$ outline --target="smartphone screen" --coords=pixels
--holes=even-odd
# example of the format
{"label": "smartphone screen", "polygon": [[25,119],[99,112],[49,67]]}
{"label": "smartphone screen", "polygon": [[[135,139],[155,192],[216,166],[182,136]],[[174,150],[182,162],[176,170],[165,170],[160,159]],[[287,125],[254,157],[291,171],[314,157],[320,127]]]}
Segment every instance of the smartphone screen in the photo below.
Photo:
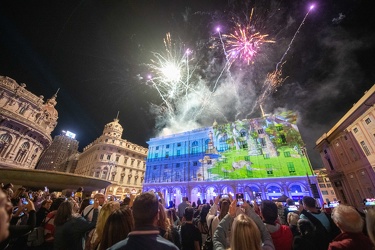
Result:
{"label": "smartphone screen", "polygon": [[28,202],[26,198],[21,198],[22,204],[26,205],[27,203],[28,205]]}
{"label": "smartphone screen", "polygon": [[228,194],[222,194],[221,193],[220,198],[228,198]]}
{"label": "smartphone screen", "polygon": [[244,200],[243,197],[244,199],[243,193],[238,193],[237,195],[236,193],[237,206],[239,206],[243,205]]}
{"label": "smartphone screen", "polygon": [[33,197],[32,193],[29,193],[29,199],[33,199]]}
{"label": "smartphone screen", "polygon": [[90,199],[89,202],[90,205],[93,205],[94,203],[94,199]]}

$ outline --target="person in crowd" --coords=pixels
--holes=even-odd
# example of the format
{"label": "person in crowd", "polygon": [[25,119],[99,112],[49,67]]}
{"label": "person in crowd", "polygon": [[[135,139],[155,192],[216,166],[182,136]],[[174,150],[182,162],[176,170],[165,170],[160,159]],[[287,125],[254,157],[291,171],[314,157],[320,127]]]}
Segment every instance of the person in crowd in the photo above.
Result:
{"label": "person in crowd", "polygon": [[120,209],[120,205],[118,202],[114,201],[109,201],[103,205],[99,213],[99,214],[96,226],[93,233],[92,233],[91,237],[88,237],[89,239],[88,245],[89,243],[90,245],[89,249],[97,249],[97,248],[101,241],[104,228],[106,222],[111,213],[116,210]]}
{"label": "person in crowd", "polygon": [[[91,221],[93,221],[92,220],[94,205],[92,204],[93,205],[88,205],[83,211],[82,215],[86,220]],[[94,195],[94,199],[98,200],[99,204],[99,206],[98,208],[100,213],[101,205],[102,207],[106,200],[104,193],[98,193]]]}
{"label": "person in crowd", "polygon": [[8,198],[10,199],[12,198],[14,193],[13,189],[13,185],[12,183],[8,183],[4,185],[3,189]]}
{"label": "person in crowd", "polygon": [[195,210],[197,207],[197,206],[195,202],[192,202],[192,206]]}
{"label": "person in crowd", "polygon": [[9,210],[11,210],[11,206],[10,202],[9,202],[6,194],[1,189],[0,191],[0,236],[0,243],[6,239],[9,235],[9,223],[10,217]]}
{"label": "person in crowd", "polygon": [[99,250],[103,250],[107,249],[113,245],[125,239],[128,235],[134,228],[134,221],[131,209],[129,208],[121,208],[114,211],[108,218],[105,224],[101,238],[101,242],[99,246]]}
{"label": "person in crowd", "polygon": [[130,203],[131,199],[130,197],[126,196],[121,204],[121,208],[129,208]]}
{"label": "person in crowd", "polygon": [[175,208],[175,205],[173,201],[171,200],[170,199],[169,204],[167,208],[168,209]]}
{"label": "person in crowd", "polygon": [[22,187],[21,187],[17,189],[14,193],[11,199],[12,205],[14,206],[18,206],[20,201],[23,197],[23,199],[27,199],[30,197],[28,197],[26,192],[26,188]]}
{"label": "person in crowd", "polygon": [[326,250],[329,244],[332,240],[335,237],[339,234],[339,230],[333,221],[330,215],[327,214],[316,207],[316,203],[315,199],[309,196],[304,196],[302,200],[302,204],[299,205],[300,217],[302,219],[308,219],[315,226],[317,238],[319,238],[319,244],[318,249],[322,249]]}
{"label": "person in crowd", "polygon": [[185,208],[189,206],[188,200],[187,197],[183,197],[182,200],[182,204],[181,202],[178,206],[178,216],[180,220],[182,220],[185,210]]}
{"label": "person in crowd", "polygon": [[80,204],[80,207],[79,212],[83,217],[83,212],[86,207],[90,205],[90,201],[91,199],[89,198],[85,198],[85,200],[84,198]]}
{"label": "person in crowd", "polygon": [[284,207],[282,202],[275,202],[276,205],[278,210],[278,220],[281,225],[287,225],[287,218],[284,213]]}
{"label": "person in crowd", "polygon": [[181,245],[180,240],[180,236],[178,231],[170,221],[162,204],[159,204],[159,213],[158,226],[160,233],[161,236],[166,239],[172,242],[173,242],[179,249]]}
{"label": "person in crowd", "polygon": [[195,226],[197,227],[202,235],[202,241],[205,242],[209,232],[209,227],[207,222],[206,219],[210,209],[210,205],[208,204],[203,204],[201,207],[199,214],[195,220],[194,221]]}
{"label": "person in crowd", "polygon": [[47,215],[45,221],[44,228],[44,232],[45,244],[51,248],[53,247],[54,238],[55,230],[54,220],[58,209],[61,204],[65,201],[65,198],[60,197],[53,200],[53,201],[50,207],[50,211]]}
{"label": "person in crowd", "polygon": [[175,209],[173,208],[169,209],[168,208],[167,215],[171,223],[174,227],[178,227],[181,226],[181,222],[178,217]]}
{"label": "person in crowd", "polygon": [[50,211],[50,208],[52,204],[52,200],[44,200],[41,205],[41,208],[37,211],[36,216],[36,227],[39,227],[42,223],[44,219],[45,219],[47,215]]}
{"label": "person in crowd", "polygon": [[[36,215],[34,203],[30,199],[26,198],[28,204],[16,206],[9,206],[9,210],[8,212],[10,216],[15,209],[19,210],[14,214],[17,216],[12,216],[9,225],[9,235],[7,239],[0,243],[0,249],[5,249],[6,246],[8,246],[8,249],[23,249],[26,247],[27,239],[27,234],[31,232],[35,228],[36,222]],[[17,215],[27,218],[26,224],[18,224],[20,219]]]}
{"label": "person in crowd", "polygon": [[368,237],[362,233],[364,222],[360,215],[353,207],[345,205],[339,205],[333,209],[332,214],[332,218],[335,224],[337,225],[341,232],[338,236],[334,238],[332,242],[329,245],[328,250],[344,249],[349,250],[359,249],[364,250],[370,250],[374,249],[374,245]]}
{"label": "person in crowd", "polygon": [[[236,205],[237,201],[233,200],[230,205],[228,214],[221,220],[214,234],[213,240],[214,248],[216,250],[223,250],[229,248],[233,250],[251,249],[258,250],[262,249],[265,250],[275,250],[270,234],[261,220],[250,205],[245,201],[242,206],[245,212],[245,215]],[[229,233],[231,234],[230,246],[226,245],[226,239]],[[232,226],[230,231],[230,225]]]}
{"label": "person in crowd", "polygon": [[79,204],[82,200],[83,198],[83,193],[84,189],[83,187],[79,187],[76,191],[75,193],[75,197],[78,203],[79,201]]}
{"label": "person in crowd", "polygon": [[371,208],[373,209],[368,209],[366,215],[366,224],[367,232],[369,237],[375,246],[375,209]]}
{"label": "person in crowd", "polygon": [[83,250],[85,234],[89,231],[95,228],[98,216],[99,201],[96,198],[93,205],[93,216],[91,221],[87,220],[75,212],[75,200],[71,199],[62,203],[58,209],[55,218],[54,223],[56,227],[55,233],[54,250],[63,250],[67,249],[78,250]]}
{"label": "person in crowd", "polygon": [[285,225],[281,225],[278,221],[278,210],[277,206],[273,201],[267,200],[263,200],[261,204],[261,215],[267,229],[270,233],[276,250],[290,250],[292,247],[293,239],[293,235],[289,227]]}
{"label": "person in crowd", "polygon": [[[301,219],[297,221],[297,226],[299,234],[294,237],[293,244],[293,250],[314,250],[319,248],[316,244],[316,243],[319,239],[316,238],[315,229],[314,225],[308,220],[302,219]],[[296,214],[294,213],[289,213],[292,214]]]}
{"label": "person in crowd", "polygon": [[[214,202],[209,211],[206,218],[207,224],[210,230],[212,230],[208,233],[212,236],[213,236],[220,221],[227,215],[232,198],[229,194],[228,198],[224,198],[220,199],[220,195],[216,196]],[[229,245],[230,239],[229,240],[229,235],[226,236],[228,236],[226,245]],[[217,214],[219,209],[220,212],[218,216]]]}
{"label": "person in crowd", "polygon": [[212,206],[214,202],[213,199],[210,199],[209,203],[210,207]]}
{"label": "person in crowd", "polygon": [[184,222],[181,227],[181,242],[182,250],[200,250],[202,239],[201,233],[200,232],[198,228],[194,226],[193,222],[193,218],[194,210],[192,207],[187,207],[185,208],[184,217]]}
{"label": "person in crowd", "polygon": [[142,249],[165,250],[178,250],[178,247],[171,242],[167,240],[160,236],[160,232],[158,229],[159,204],[156,195],[153,193],[147,192],[139,195],[135,198],[132,209],[135,226],[134,231],[130,232],[127,238],[117,243],[108,249],[118,250],[119,249],[125,250],[128,249]]}
{"label": "person in crowd", "polygon": [[294,212],[289,212],[287,215],[287,222],[292,233],[294,237],[301,234],[299,233],[297,224],[299,219],[299,214],[298,214]]}
{"label": "person in crowd", "polygon": [[199,207],[202,203],[200,198],[198,198],[197,201],[197,207]]}
{"label": "person in crowd", "polygon": [[[287,220],[288,216],[289,212],[290,212],[289,207],[291,206],[295,206],[295,203],[293,199],[289,198],[287,198],[286,201],[286,206],[284,208],[284,216]],[[298,212],[297,210],[296,213]]]}

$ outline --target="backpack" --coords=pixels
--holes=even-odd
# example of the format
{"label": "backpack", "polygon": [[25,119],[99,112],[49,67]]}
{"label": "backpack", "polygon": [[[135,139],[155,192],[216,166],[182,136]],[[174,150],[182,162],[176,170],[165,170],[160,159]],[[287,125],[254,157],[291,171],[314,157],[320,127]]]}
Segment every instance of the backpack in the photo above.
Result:
{"label": "backpack", "polygon": [[44,225],[48,223],[52,218],[51,218],[46,221],[45,223],[45,218],[39,227],[35,227],[28,235],[27,240],[27,246],[32,247],[44,245],[43,244],[45,240],[44,235]]}

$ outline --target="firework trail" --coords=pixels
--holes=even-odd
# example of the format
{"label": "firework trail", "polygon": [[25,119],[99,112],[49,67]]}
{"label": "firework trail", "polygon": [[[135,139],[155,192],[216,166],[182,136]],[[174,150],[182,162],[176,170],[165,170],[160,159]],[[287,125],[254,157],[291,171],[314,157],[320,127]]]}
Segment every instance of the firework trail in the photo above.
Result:
{"label": "firework trail", "polygon": [[257,106],[262,106],[268,96],[275,91],[278,87],[282,85],[283,83],[287,78],[288,77],[284,78],[282,76],[282,66],[285,64],[284,59],[287,54],[289,51],[296,37],[304,23],[310,12],[314,7],[314,5],[311,5],[309,9],[293,36],[286,50],[279,61],[276,65],[275,69],[272,73],[268,73],[266,78],[263,84],[263,89],[262,93],[258,98],[250,113],[248,113],[246,117],[247,117],[252,114]]}

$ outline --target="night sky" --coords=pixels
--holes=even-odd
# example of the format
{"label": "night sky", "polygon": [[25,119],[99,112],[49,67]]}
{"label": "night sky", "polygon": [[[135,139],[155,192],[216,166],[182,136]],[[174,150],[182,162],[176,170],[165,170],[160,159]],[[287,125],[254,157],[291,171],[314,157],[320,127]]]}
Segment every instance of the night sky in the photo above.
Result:
{"label": "night sky", "polygon": [[[35,94],[49,98],[60,88],[57,99],[58,123],[53,136],[65,129],[76,133],[81,149],[100,136],[105,124],[112,121],[119,111],[119,120],[124,129],[123,138],[147,148],[148,139],[157,135],[160,129],[160,118],[150,111],[151,104],[161,105],[162,101],[156,90],[144,82],[153,56],[152,52],[162,52],[164,48],[163,39],[167,32],[171,32],[172,38],[192,49],[199,60],[196,72],[203,79],[210,83],[218,74],[224,57],[219,46],[213,46],[219,40],[215,28],[220,24],[223,33],[231,33],[235,22],[245,20],[254,6],[254,26],[274,40],[276,44],[267,44],[261,47],[252,64],[237,62],[231,68],[232,75],[250,99],[258,95],[266,74],[275,68],[312,3],[316,6],[309,14],[285,57],[282,74],[288,79],[267,98],[264,108],[267,113],[287,109],[298,112],[298,125],[314,168],[322,167],[320,158],[313,148],[317,139],[331,128],[375,82],[375,71],[373,61],[375,57],[375,25],[374,18],[375,4],[374,0],[360,1],[350,0],[288,1],[270,1],[266,0],[250,1],[195,0],[187,1],[174,0],[94,1],[30,1],[6,0],[0,2],[0,75],[11,77],[19,83],[26,83],[27,89]],[[204,126],[211,126],[215,118],[214,113],[196,122]],[[225,110],[226,118],[230,121],[235,119],[235,110]],[[259,109],[249,117],[260,117]],[[217,62],[216,69],[212,69],[212,62]],[[244,100],[244,109],[251,109]]]}

